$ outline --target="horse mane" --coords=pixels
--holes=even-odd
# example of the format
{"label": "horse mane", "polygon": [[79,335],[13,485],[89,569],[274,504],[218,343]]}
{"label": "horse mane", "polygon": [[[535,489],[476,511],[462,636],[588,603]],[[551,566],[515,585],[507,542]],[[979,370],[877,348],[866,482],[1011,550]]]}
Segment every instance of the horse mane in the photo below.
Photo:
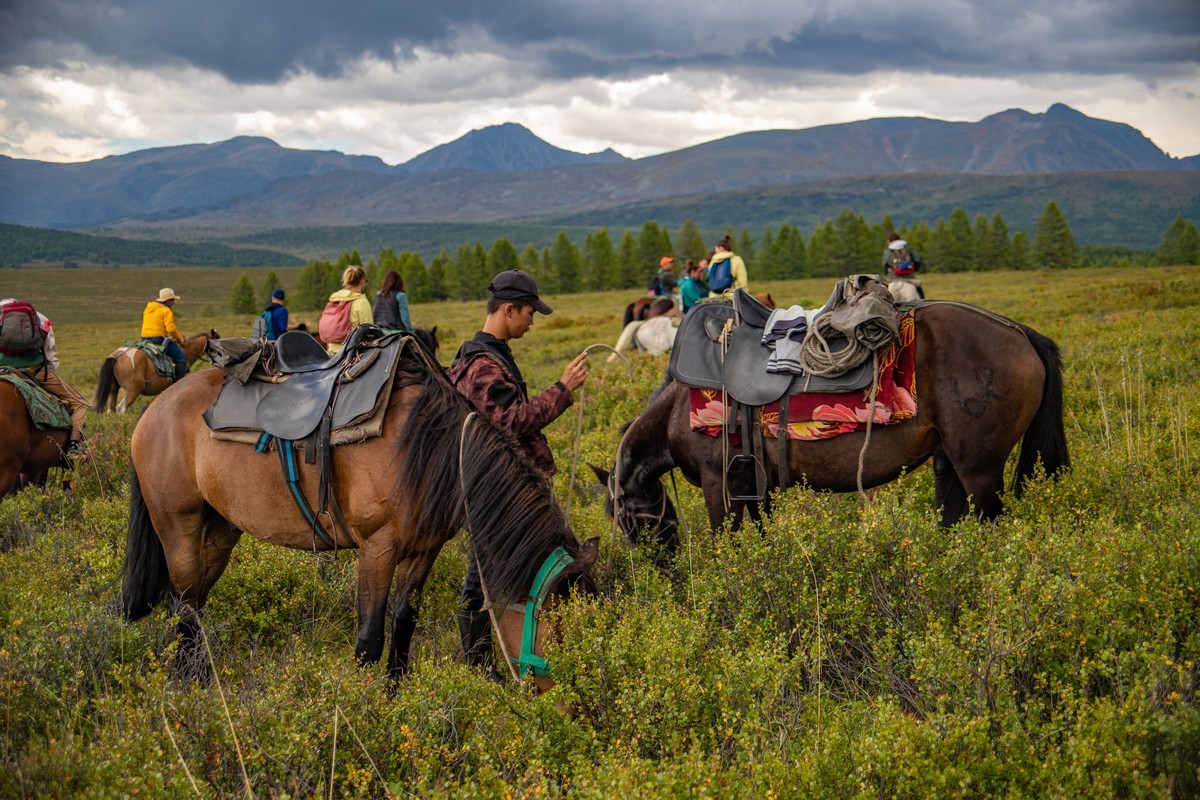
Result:
{"label": "horse mane", "polygon": [[[478,414],[463,428],[472,408],[450,383],[443,371],[422,359],[418,366],[406,358],[402,366],[406,371],[416,367],[423,373],[423,391],[414,404],[397,441],[407,452],[396,478],[394,492],[413,497],[414,517],[409,524],[426,531],[442,531],[448,536],[467,528],[492,605],[499,607],[527,593],[544,559],[559,545],[577,559],[581,547],[552,491],[550,483],[537,476],[514,438]],[[463,457],[461,475],[459,467],[460,440]]]}

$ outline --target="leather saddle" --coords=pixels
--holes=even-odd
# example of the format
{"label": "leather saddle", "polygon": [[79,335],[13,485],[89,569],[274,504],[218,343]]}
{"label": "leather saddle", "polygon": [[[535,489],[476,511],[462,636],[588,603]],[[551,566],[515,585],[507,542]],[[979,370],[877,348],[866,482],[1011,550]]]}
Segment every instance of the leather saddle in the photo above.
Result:
{"label": "leather saddle", "polygon": [[413,337],[385,333],[374,325],[363,325],[354,331],[341,352],[331,356],[308,334],[297,331],[287,332],[276,339],[272,356],[267,359],[272,368],[257,380],[238,381],[228,377],[216,401],[203,415],[211,430],[261,430],[280,439],[292,441],[303,439],[316,430],[328,410],[332,429],[351,424],[374,412],[381,389],[391,381],[404,343]]}
{"label": "leather saddle", "polygon": [[[840,376],[828,378],[804,374],[766,372],[766,367],[771,350],[760,342],[771,310],[740,288],[734,294],[733,303],[715,302],[697,304],[685,317],[676,336],[668,369],[669,375],[679,383],[699,388],[724,389],[731,398],[742,405],[755,407],[768,404],[790,394],[805,392],[849,392],[865,388],[873,378],[873,365],[870,359]],[[817,315],[823,314],[838,305],[844,296],[844,282],[839,281],[830,298]],[[849,346],[849,340],[842,338],[830,340],[830,348],[837,351]]]}

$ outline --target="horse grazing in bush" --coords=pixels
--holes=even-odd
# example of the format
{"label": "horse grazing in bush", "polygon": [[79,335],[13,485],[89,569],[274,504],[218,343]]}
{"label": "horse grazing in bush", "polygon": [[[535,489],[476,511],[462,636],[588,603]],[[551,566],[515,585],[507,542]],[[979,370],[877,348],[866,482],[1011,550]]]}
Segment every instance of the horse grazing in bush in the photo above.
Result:
{"label": "horse grazing in bush", "polygon": [[[1012,490],[1018,495],[1039,461],[1050,476],[1070,466],[1063,424],[1063,393],[1059,352],[1055,343],[1027,326],[964,304],[934,303],[916,308],[915,324],[916,416],[905,421],[871,429],[868,450],[863,454],[866,432],[852,432],[817,441],[787,441],[788,474],[814,489],[845,493],[857,489],[861,453],[864,489],[889,482],[932,458],[941,525],[950,525],[967,516],[972,506],[981,518],[992,519],[1000,513],[1005,462],[1018,441],[1022,444]],[[745,511],[758,514],[758,504],[727,499],[721,439],[691,430],[688,387],[668,379],[654,394],[644,412],[631,423],[622,437],[612,473],[592,468],[609,490],[608,508],[628,536],[634,537],[648,523],[661,541],[673,541],[678,514],[658,479],[677,466],[685,479],[703,490],[711,529],[718,530],[728,515],[739,526]],[[778,446],[769,442],[763,452],[769,488],[778,488]]]}
{"label": "horse grazing in bush", "polygon": [[[276,456],[257,453],[252,445],[213,439],[201,415],[216,400],[226,376],[219,368],[193,373],[147,408],[132,434],[130,520],[123,574],[122,609],[130,621],[145,616],[169,589],[182,605],[179,629],[182,655],[195,657],[200,640],[200,613],[243,531],[273,544],[305,551],[358,548],[358,629],[355,653],[361,662],[376,662],[383,653],[389,592],[393,603],[388,674],[398,678],[407,668],[422,586],[442,546],[461,529],[468,529],[504,654],[540,654],[546,628],[535,625],[534,642],[522,636],[522,613],[512,603],[524,603],[538,580],[549,603],[564,599],[573,585],[595,592],[589,569],[596,556],[596,540],[580,544],[546,482],[536,477],[511,439],[470,409],[429,354],[409,339],[398,359],[381,435],[331,450],[330,488],[346,524],[325,524],[321,538],[296,505]],[[313,509],[321,479],[318,466],[298,463],[299,487]],[[560,571],[541,569],[554,557]],[[539,673],[538,685],[547,688],[550,680]]]}
{"label": "horse grazing in bush", "polygon": [[[175,381],[159,374],[151,358],[139,347],[125,346],[114,351],[103,362],[99,375],[94,407],[98,411],[123,412],[131,408],[138,397],[142,395],[152,396],[161,393]],[[199,333],[185,339],[180,345],[185,355],[189,367],[202,357],[206,343],[211,339],[221,338],[215,330],[210,329],[207,333]],[[119,404],[117,399],[118,389],[124,392]]]}
{"label": "horse grazing in bush", "polygon": [[0,381],[0,497],[16,491],[24,485],[44,483],[49,469],[60,463],[70,430],[42,430],[35,425],[23,396],[15,386],[7,381]]}

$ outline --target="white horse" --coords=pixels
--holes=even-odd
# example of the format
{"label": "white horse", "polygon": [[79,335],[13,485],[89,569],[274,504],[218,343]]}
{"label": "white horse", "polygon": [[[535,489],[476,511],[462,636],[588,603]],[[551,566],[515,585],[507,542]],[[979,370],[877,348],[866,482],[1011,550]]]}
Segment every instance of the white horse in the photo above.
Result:
{"label": "white horse", "polygon": [[681,316],[659,316],[643,321],[631,321],[623,331],[615,347],[616,353],[609,356],[608,361],[614,361],[634,346],[640,351],[655,356],[661,355],[671,350]]}
{"label": "white horse", "polygon": [[892,276],[888,281],[888,289],[895,303],[912,303],[923,299],[923,294],[921,290],[919,281]]}

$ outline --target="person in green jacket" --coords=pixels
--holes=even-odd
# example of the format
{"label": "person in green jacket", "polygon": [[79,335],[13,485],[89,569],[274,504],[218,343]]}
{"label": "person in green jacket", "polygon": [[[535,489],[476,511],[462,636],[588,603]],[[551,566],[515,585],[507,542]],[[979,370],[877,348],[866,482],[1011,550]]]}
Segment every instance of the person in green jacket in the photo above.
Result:
{"label": "person in green jacket", "polygon": [[682,309],[686,314],[693,305],[707,296],[708,288],[701,277],[700,268],[691,258],[686,261],[685,275],[680,284],[680,294]]}

